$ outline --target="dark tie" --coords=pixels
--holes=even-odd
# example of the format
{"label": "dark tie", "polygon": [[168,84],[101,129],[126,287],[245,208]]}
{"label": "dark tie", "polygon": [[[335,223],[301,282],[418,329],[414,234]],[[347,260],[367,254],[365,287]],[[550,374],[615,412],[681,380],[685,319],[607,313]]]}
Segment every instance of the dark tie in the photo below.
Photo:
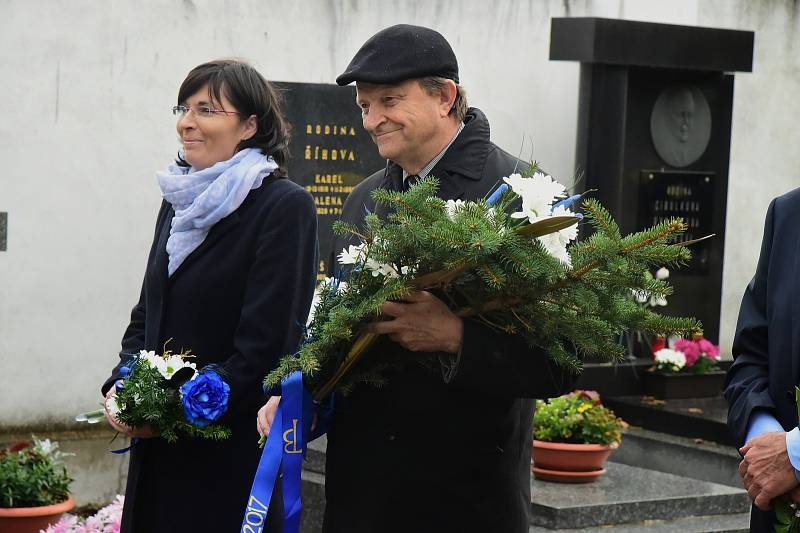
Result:
{"label": "dark tie", "polygon": [[410,189],[410,187],[417,183],[418,179],[420,178],[416,175],[408,175],[404,181],[403,184],[403,191],[406,191]]}

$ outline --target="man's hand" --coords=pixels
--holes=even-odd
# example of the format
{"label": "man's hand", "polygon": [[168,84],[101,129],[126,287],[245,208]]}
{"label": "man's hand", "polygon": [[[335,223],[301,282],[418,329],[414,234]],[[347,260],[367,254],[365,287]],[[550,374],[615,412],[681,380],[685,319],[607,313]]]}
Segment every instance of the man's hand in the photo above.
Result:
{"label": "man's hand", "polygon": [[116,419],[115,415],[110,412],[108,407],[109,401],[116,396],[116,384],[110,388],[106,395],[104,403],[104,413],[107,420],[112,427],[118,432],[132,438],[152,438],[159,435],[152,429],[149,424],[136,428],[123,424]]}
{"label": "man's hand", "polygon": [[463,337],[463,321],[448,308],[445,303],[427,291],[414,291],[407,296],[403,302],[387,302],[381,308],[381,313],[394,319],[376,322],[370,325],[366,331],[377,334],[386,334],[394,341],[409,351],[458,353]]}
{"label": "man's hand", "polygon": [[783,495],[798,486],[793,466],[790,462],[786,446],[786,436],[784,432],[769,432],[752,439],[738,451],[744,456],[739,467],[739,472],[749,496],[757,507],[765,512],[771,508],[771,502],[774,498]]}

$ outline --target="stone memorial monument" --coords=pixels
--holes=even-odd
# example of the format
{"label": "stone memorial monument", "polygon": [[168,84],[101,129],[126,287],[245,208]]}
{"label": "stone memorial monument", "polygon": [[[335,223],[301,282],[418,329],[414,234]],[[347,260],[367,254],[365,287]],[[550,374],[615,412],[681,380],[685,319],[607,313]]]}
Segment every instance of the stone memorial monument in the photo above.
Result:
{"label": "stone memorial monument", "polygon": [[598,18],[553,18],[551,28],[550,59],[581,62],[576,157],[576,169],[585,176],[580,189],[597,189],[595,196],[613,213],[623,232],[630,232],[678,216],[688,224],[687,241],[715,233],[714,238],[692,245],[693,259],[688,267],[674,272],[669,279],[676,287],[665,313],[695,316],[703,322],[706,337],[718,343],[734,77],[732,73],[752,71],[754,33],[750,32]]}

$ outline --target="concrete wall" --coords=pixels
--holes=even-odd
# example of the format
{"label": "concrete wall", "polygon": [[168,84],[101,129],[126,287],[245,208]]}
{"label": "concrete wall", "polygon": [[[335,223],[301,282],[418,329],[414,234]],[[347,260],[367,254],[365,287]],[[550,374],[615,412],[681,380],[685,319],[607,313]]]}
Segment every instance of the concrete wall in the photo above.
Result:
{"label": "concrete wall", "polygon": [[[741,290],[753,273],[765,210],[770,198],[797,186],[800,130],[791,126],[798,115],[798,15],[793,0],[606,1],[438,0],[377,1],[357,0],[104,1],[0,0],[0,64],[5,92],[0,102],[0,212],[9,212],[8,250],[0,253],[0,427],[67,423],[76,412],[95,406],[99,399],[98,387],[113,364],[120,337],[138,292],[160,197],[153,173],[167,164],[178,148],[171,108],[179,85],[189,68],[214,57],[239,56],[252,61],[269,79],[304,82],[330,82],[342,71],[358,46],[378,29],[400,21],[434,26],[450,40],[460,60],[462,79],[474,104],[484,109],[492,124],[494,141],[517,154],[523,138],[533,141],[533,155],[564,181],[570,181],[574,168],[578,64],[548,61],[549,19],[556,16],[599,16],[756,30],[755,73],[737,76],[736,85],[723,304],[723,351],[728,350]],[[529,144],[520,152],[527,157],[532,152]]]}

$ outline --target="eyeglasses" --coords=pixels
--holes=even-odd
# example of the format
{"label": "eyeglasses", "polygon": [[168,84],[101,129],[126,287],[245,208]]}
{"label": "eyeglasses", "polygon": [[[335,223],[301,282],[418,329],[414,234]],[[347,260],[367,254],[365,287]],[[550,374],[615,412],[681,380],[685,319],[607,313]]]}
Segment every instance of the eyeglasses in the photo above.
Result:
{"label": "eyeglasses", "polygon": [[193,106],[177,105],[172,107],[172,114],[182,119],[190,110],[195,117],[210,118],[217,114],[223,114],[227,115],[236,114],[242,114],[236,111],[230,111],[212,108],[206,105],[195,105]]}

